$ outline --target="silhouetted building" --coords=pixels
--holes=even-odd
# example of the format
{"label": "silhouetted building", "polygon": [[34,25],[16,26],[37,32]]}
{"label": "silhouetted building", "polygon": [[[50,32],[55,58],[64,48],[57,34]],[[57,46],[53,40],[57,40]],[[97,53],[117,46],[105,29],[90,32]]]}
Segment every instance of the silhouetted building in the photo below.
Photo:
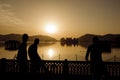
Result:
{"label": "silhouetted building", "polygon": [[20,41],[14,40],[8,40],[10,41],[5,41],[4,46],[6,51],[7,50],[17,50],[20,44]]}

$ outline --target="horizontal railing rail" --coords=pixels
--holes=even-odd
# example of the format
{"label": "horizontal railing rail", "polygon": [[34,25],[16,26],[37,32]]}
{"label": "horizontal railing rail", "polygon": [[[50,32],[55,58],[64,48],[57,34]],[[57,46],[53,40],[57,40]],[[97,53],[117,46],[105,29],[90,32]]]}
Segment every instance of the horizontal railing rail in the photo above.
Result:
{"label": "horizontal railing rail", "polygon": [[[43,60],[43,62],[46,68],[52,73],[56,75],[65,75],[63,74],[68,75],[79,75],[77,76],[81,75],[83,76],[90,75],[92,74],[90,68],[90,62],[82,61],[70,61],[64,60],[66,61],[62,60],[63,61],[55,60]],[[3,72],[19,72],[19,66],[16,60],[2,59],[0,59],[0,70],[1,74]],[[105,66],[107,69],[110,75],[110,76],[114,76],[117,77],[115,76],[120,76],[120,62],[104,62]],[[38,73],[43,74],[45,73],[45,70],[41,68],[39,68]],[[28,64],[27,68],[28,67],[27,69],[29,69],[26,71],[31,72],[30,70],[31,64],[29,60],[28,59]]]}

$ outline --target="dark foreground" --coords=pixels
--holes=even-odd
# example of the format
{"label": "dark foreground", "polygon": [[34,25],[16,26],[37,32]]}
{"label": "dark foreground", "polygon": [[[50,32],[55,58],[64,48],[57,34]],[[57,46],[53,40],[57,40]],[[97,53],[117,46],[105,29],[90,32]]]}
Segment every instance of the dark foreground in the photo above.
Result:
{"label": "dark foreground", "polygon": [[[68,76],[62,75],[48,74],[47,75],[39,74],[34,74],[26,73],[28,74],[18,73],[3,73],[1,74],[0,75],[0,80],[95,80],[91,77],[93,76],[80,76],[66,75]],[[120,80],[120,77],[110,77],[106,79],[103,77],[99,80]]]}
{"label": "dark foreground", "polygon": [[[46,68],[40,67],[37,74],[32,74],[30,69],[31,65],[29,60],[28,62],[27,69],[28,73],[24,74],[26,73],[20,73],[19,68],[19,67],[18,63],[14,60],[0,59],[0,80],[97,80],[99,79],[92,79],[96,77],[94,76],[93,78],[92,75],[90,67],[90,62],[80,61],[69,61],[65,60],[61,61],[48,60],[50,61],[44,60],[43,62],[45,66],[48,71],[43,70]],[[119,80],[120,80],[120,62],[104,62],[106,68],[108,72],[109,76],[105,77],[103,75],[101,79],[98,80]]]}

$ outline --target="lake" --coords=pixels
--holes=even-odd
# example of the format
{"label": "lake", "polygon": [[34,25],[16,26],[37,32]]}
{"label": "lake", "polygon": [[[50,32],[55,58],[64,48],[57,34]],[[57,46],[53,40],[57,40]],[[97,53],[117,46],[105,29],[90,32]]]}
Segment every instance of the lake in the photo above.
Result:
{"label": "lake", "polygon": [[[66,59],[76,61],[84,61],[85,55],[87,49],[86,48],[81,46],[82,45],[74,46],[61,46],[60,42],[55,42],[57,43],[40,43],[38,47],[38,52],[40,57],[44,60],[64,60]],[[102,56],[104,61],[108,61],[113,62],[111,61],[116,61],[120,62],[120,48],[112,48],[111,51],[111,53],[103,53]],[[13,51],[6,50],[5,51],[4,46],[2,43],[0,46],[0,60],[1,58],[14,59],[14,57],[17,53],[17,50]],[[28,44],[28,48],[29,46],[31,44]],[[28,58],[29,60],[29,57]]]}

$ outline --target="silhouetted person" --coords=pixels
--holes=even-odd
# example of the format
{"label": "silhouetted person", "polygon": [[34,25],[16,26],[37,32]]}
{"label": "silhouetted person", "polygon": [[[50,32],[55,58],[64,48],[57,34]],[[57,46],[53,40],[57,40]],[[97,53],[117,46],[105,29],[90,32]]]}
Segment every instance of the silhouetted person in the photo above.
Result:
{"label": "silhouetted person", "polygon": [[28,35],[27,34],[23,34],[22,37],[22,42],[19,46],[18,48],[17,61],[19,65],[19,71],[25,73],[27,72],[27,45]]}
{"label": "silhouetted person", "polygon": [[99,44],[99,40],[98,37],[93,37],[93,44],[90,45],[87,50],[85,58],[87,62],[88,61],[88,57],[90,54],[90,59],[91,69],[93,74],[93,78],[96,80],[100,80],[102,75],[105,75],[107,72],[104,65],[102,58],[102,48],[100,42]]}
{"label": "silhouetted person", "polygon": [[39,55],[37,51],[37,47],[39,43],[39,39],[37,37],[34,41],[34,42],[28,49],[28,53],[31,63],[31,71],[32,73],[36,73],[37,71],[38,70],[40,69],[38,68],[42,68],[46,71],[47,71],[46,67],[44,65],[42,60]]}
{"label": "silhouetted person", "polygon": [[0,73],[5,73],[6,71],[6,58],[2,58],[3,59],[0,59],[1,64],[0,62],[1,65],[0,66]]}

